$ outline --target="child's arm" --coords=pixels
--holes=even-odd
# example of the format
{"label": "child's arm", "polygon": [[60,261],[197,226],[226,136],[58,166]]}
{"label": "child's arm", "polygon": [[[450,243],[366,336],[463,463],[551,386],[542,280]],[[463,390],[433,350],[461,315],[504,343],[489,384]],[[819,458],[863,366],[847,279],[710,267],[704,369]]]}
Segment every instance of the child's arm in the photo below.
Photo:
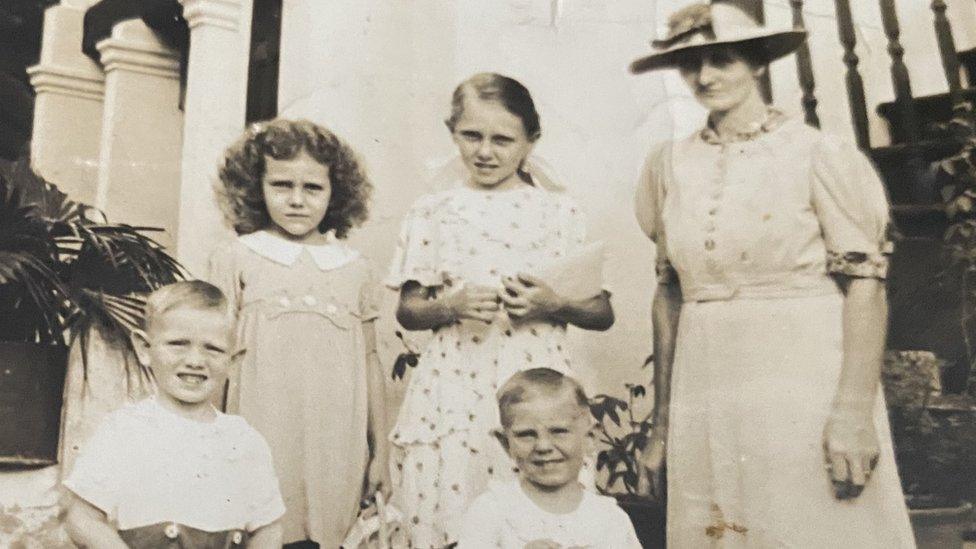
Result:
{"label": "child's arm", "polygon": [[389,444],[387,438],[388,433],[386,427],[385,385],[382,365],[377,352],[377,339],[374,319],[363,323],[364,344],[366,354],[368,405],[368,432],[372,454],[368,474],[369,495],[381,488],[387,494],[391,487],[389,477]]}
{"label": "child's arm", "polygon": [[118,534],[116,529],[109,524],[105,513],[83,499],[69,492],[70,501],[65,520],[65,528],[72,541],[81,548],[94,549],[129,549]]}
{"label": "child's arm", "polygon": [[283,533],[280,520],[277,520],[256,530],[252,533],[247,545],[247,549],[281,549],[283,542]]}

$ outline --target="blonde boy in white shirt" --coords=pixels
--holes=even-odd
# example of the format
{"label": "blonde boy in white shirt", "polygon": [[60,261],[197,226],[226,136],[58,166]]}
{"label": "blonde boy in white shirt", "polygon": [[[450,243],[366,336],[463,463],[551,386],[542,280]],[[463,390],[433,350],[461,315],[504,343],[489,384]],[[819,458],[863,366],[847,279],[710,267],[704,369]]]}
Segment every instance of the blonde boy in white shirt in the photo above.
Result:
{"label": "blonde boy in white shirt", "polygon": [[492,548],[545,549],[574,548],[641,549],[629,517],[616,504],[614,499],[585,490],[578,480],[593,423],[585,393],[576,381],[554,370],[537,368],[516,373],[498,390],[499,407],[502,430],[496,435],[519,470],[519,479],[508,482],[493,482],[486,491],[472,502],[463,519],[458,549]]}
{"label": "blonde boy in white shirt", "polygon": [[233,319],[224,296],[217,288],[203,281],[186,281],[165,286],[148,297],[145,331],[135,331],[132,339],[140,362],[153,371],[157,389],[155,396],[128,405],[109,415],[93,435],[64,484],[71,496],[65,520],[68,533],[78,546],[103,549],[158,546],[178,540],[181,547],[196,548],[223,547],[280,548],[282,536],[279,519],[285,511],[267,442],[240,417],[222,414],[213,407],[212,400],[223,388],[228,368],[236,354]]}

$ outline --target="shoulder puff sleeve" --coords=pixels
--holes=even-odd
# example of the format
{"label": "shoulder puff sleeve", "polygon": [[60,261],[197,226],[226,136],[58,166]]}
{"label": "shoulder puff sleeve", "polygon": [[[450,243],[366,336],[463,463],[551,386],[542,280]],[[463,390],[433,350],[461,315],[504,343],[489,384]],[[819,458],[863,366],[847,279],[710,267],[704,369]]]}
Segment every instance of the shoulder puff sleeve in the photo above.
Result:
{"label": "shoulder puff sleeve", "polygon": [[242,284],[239,271],[237,266],[235,245],[231,243],[214,251],[210,257],[208,267],[207,281],[216,286],[224,293],[230,304],[231,310],[237,313],[241,302]]}
{"label": "shoulder puff sleeve", "polygon": [[670,173],[671,151],[671,142],[657,144],[651,151],[645,161],[637,186],[635,200],[635,212],[638,223],[643,231],[656,245],[656,262],[655,267],[659,283],[670,283],[678,279],[668,257],[662,214],[666,188],[666,179]]}
{"label": "shoulder puff sleeve", "polygon": [[250,432],[251,463],[253,464],[251,480],[251,497],[248,507],[248,514],[246,526],[248,531],[252,532],[277,520],[283,516],[286,510],[280,493],[278,479],[274,469],[273,460],[268,444],[262,436],[252,429],[248,428]]}
{"label": "shoulder puff sleeve", "polygon": [[457,549],[493,549],[503,547],[499,529],[503,521],[490,492],[482,492],[468,507],[461,521],[457,545]]}
{"label": "shoulder puff sleeve", "polygon": [[131,463],[123,454],[126,445],[119,442],[129,440],[131,433],[125,433],[124,423],[118,410],[106,416],[99,425],[76,460],[73,469],[63,483],[64,487],[80,498],[104,512],[110,521],[116,520],[121,494],[121,472],[131,467]]}
{"label": "shoulder puff sleeve", "polygon": [[384,283],[392,289],[398,289],[407,281],[415,281],[424,286],[431,287],[441,286],[445,282],[439,253],[438,218],[440,201],[435,199],[434,194],[421,198],[411,207],[402,224],[389,274]]}
{"label": "shoulder puff sleeve", "polygon": [[882,182],[867,157],[851,144],[825,136],[813,154],[812,202],[819,220],[827,251],[827,269],[830,273],[855,277],[884,279],[887,273],[888,257],[892,250],[892,245],[888,238],[889,215],[888,202]]}

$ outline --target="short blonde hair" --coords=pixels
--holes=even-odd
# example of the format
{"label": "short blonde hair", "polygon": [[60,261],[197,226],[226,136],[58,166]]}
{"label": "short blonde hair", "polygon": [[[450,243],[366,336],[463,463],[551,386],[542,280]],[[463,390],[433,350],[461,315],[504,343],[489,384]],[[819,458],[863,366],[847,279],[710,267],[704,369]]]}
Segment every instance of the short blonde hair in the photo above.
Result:
{"label": "short blonde hair", "polygon": [[574,379],[555,370],[547,368],[534,368],[518,372],[508,379],[498,391],[498,404],[501,424],[503,428],[511,427],[512,419],[511,407],[541,396],[552,398],[569,393],[579,407],[589,413],[589,400],[582,386]]}
{"label": "short blonde hair", "polygon": [[179,308],[186,307],[201,310],[224,312],[230,319],[231,313],[228,300],[220,289],[210,283],[200,280],[191,280],[189,281],[179,281],[164,286],[151,293],[147,299],[144,318],[144,326],[148,331],[154,319],[169,311]]}

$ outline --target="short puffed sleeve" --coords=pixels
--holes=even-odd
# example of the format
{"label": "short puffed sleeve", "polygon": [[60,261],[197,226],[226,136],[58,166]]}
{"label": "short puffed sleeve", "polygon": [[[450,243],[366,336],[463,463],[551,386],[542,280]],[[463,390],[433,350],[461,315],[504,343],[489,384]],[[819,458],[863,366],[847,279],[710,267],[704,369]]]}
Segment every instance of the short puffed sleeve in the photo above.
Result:
{"label": "short puffed sleeve", "polygon": [[388,287],[398,289],[407,281],[415,281],[426,287],[434,287],[442,285],[444,280],[439,252],[439,206],[441,202],[433,195],[428,195],[417,201],[408,212],[402,224],[390,270],[385,282]]}
{"label": "short puffed sleeve", "polygon": [[232,310],[237,314],[241,302],[242,286],[239,269],[237,265],[237,249],[236,242],[213,251],[209,259],[208,270],[206,280],[220,289],[228,300]]}
{"label": "short puffed sleeve", "polygon": [[659,283],[669,283],[677,281],[677,276],[668,257],[662,213],[667,183],[671,170],[671,142],[659,144],[653,148],[646,158],[637,186],[635,200],[635,210],[638,223],[643,231],[656,245],[656,263],[655,267]]}
{"label": "short puffed sleeve", "polygon": [[247,530],[252,532],[279,519],[286,511],[279,488],[279,483],[275,471],[272,456],[268,445],[264,438],[255,431],[251,431],[249,437],[250,459],[249,466],[250,474],[248,478],[250,484],[247,521],[246,526]]}
{"label": "short puffed sleeve", "polygon": [[63,485],[80,498],[104,512],[110,520],[116,520],[118,511],[124,480],[121,473],[131,467],[131,462],[125,458],[126,446],[118,441],[130,440],[132,433],[126,432],[125,423],[119,412],[115,412],[106,416],[99,425],[76,460],[73,468]]}
{"label": "short puffed sleeve", "polygon": [[379,315],[379,310],[382,298],[382,286],[376,279],[371,263],[366,263],[363,268],[364,272],[363,280],[360,287],[359,306],[359,312],[360,320],[364,322],[375,320]]}
{"label": "short puffed sleeve", "polygon": [[881,180],[868,158],[851,144],[824,135],[813,152],[812,202],[820,223],[827,250],[827,269],[830,273],[862,278],[884,279],[887,275],[888,257],[892,250],[892,245],[888,238],[889,216],[888,200]]}

